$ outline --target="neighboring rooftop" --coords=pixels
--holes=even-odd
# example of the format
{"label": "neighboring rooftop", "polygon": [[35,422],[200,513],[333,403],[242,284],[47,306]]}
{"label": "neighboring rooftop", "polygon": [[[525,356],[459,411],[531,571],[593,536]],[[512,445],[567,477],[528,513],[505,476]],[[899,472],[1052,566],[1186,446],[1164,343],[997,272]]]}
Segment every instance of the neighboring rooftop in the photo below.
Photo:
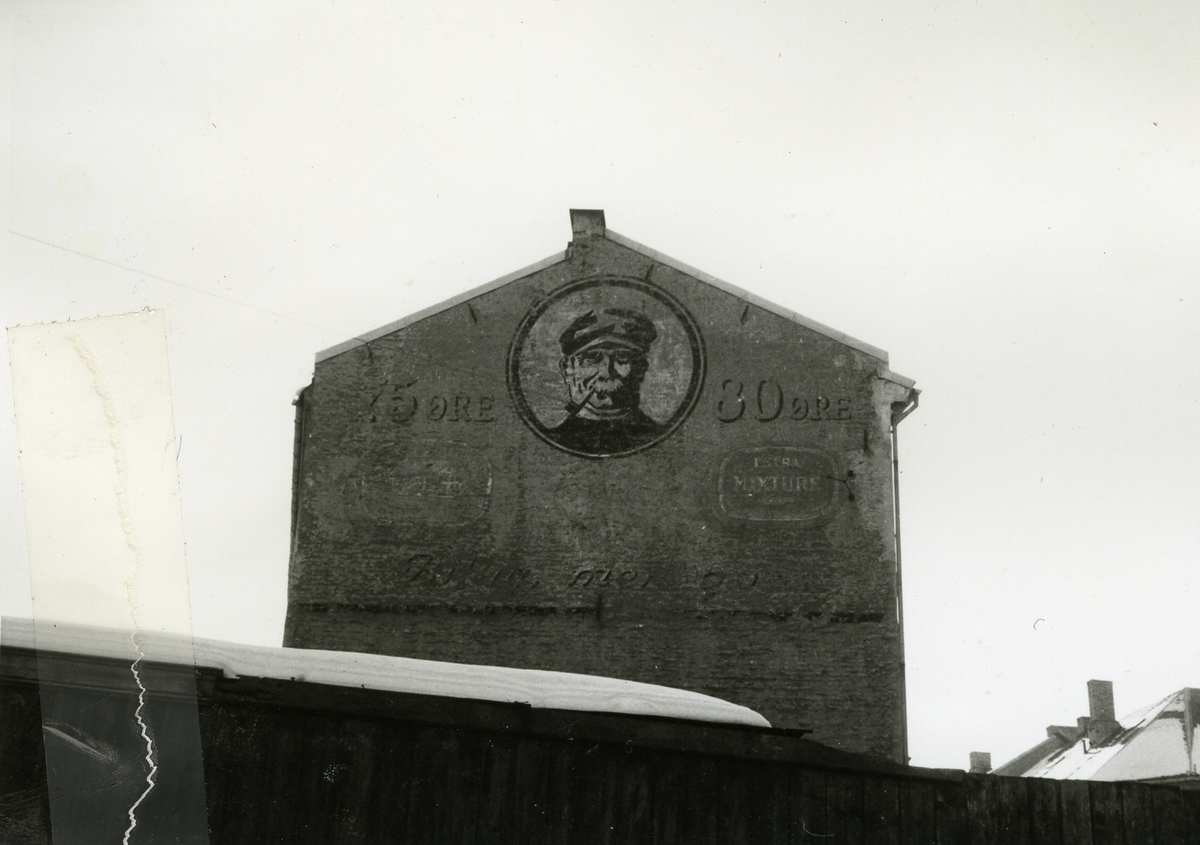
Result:
{"label": "neighboring rooftop", "polygon": [[1200,788],[1200,777],[1197,773],[1197,757],[1200,752],[1194,744],[1195,723],[1200,710],[1200,689],[1184,688],[1118,721],[1112,718],[1112,684],[1106,681],[1090,681],[1089,685],[1090,715],[1079,719],[1075,726],[1048,726],[1046,740],[994,770],[992,774],[1059,779],[1110,781],[1149,781],[1169,783],[1194,783]]}

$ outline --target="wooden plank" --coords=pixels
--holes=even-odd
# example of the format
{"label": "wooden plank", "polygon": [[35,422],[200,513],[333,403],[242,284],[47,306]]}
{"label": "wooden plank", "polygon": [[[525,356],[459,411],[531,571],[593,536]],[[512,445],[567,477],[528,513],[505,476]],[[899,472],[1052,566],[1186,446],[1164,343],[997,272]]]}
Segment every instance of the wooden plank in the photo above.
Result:
{"label": "wooden plank", "polygon": [[[1094,845],[1125,845],[1122,804],[1119,785],[1115,783],[1091,781],[1089,787],[1091,802],[1092,833]],[[1142,843],[1129,843],[1129,845],[1142,845]]]}
{"label": "wooden plank", "polygon": [[863,782],[863,799],[864,841],[865,845],[898,845],[900,824],[899,783],[895,778],[877,777],[866,777]]}
{"label": "wooden plank", "polygon": [[[257,835],[256,791],[253,785],[262,777],[248,765],[232,765],[228,762],[229,750],[235,748],[249,760],[258,759],[261,752],[261,740],[257,728],[258,708],[249,706],[235,715],[228,707],[209,707],[201,724],[204,731],[206,788],[208,796],[210,835],[213,842],[234,841],[238,838]],[[36,751],[41,762],[40,785],[46,789],[45,755],[40,745]],[[40,711],[34,736],[41,740]],[[12,766],[11,758],[0,758],[6,770]],[[222,796],[224,800],[214,801],[212,796]]]}
{"label": "wooden plank", "polygon": [[1030,839],[1028,798],[1024,779],[991,775],[967,775],[963,782],[967,795],[967,817],[968,841],[974,845],[1028,845]]}
{"label": "wooden plank", "polygon": [[936,808],[936,784],[913,779],[900,781],[900,809],[899,842],[903,845],[928,845],[937,841]]}
{"label": "wooden plank", "polygon": [[[370,832],[369,840],[377,842],[403,842],[408,811],[408,799],[411,782],[411,767],[413,748],[413,733],[398,726],[388,726],[377,734],[372,758],[374,791],[371,796],[368,828]],[[260,842],[279,841],[265,837],[259,837]]]}
{"label": "wooden plank", "polygon": [[629,845],[652,845],[654,839],[653,792],[651,755],[641,750],[630,749],[620,758],[614,760],[617,779],[615,799],[616,811],[614,829],[614,841]]}
{"label": "wooden plank", "polygon": [[604,786],[603,781],[598,775],[598,744],[576,744],[574,765],[570,785],[569,806],[569,834],[565,842],[588,845],[602,841],[598,828],[601,821],[600,813]]}
{"label": "wooden plank", "polygon": [[269,761],[262,769],[265,789],[259,799],[269,805],[269,833],[265,840],[278,838],[296,841],[308,838],[322,839],[323,827],[318,820],[318,829],[309,829],[313,811],[320,817],[328,813],[322,781],[322,769],[327,765],[331,744],[318,728],[312,714],[306,714],[301,718],[274,721],[274,734],[269,739],[268,749]]}
{"label": "wooden plank", "polygon": [[483,793],[482,784],[483,763],[486,745],[485,736],[479,733],[455,729],[446,735],[440,752],[438,764],[439,782],[445,784],[446,822],[443,841],[469,844],[475,842],[477,837],[478,811]]}
{"label": "wooden plank", "polygon": [[577,760],[571,788],[571,835],[567,841],[575,845],[597,845],[614,841],[612,826],[613,780],[609,755],[603,745],[589,745],[582,748]]}
{"label": "wooden plank", "polygon": [[720,776],[717,761],[711,758],[697,757],[690,760],[686,770],[686,797],[683,820],[683,843],[717,843],[720,818]]}
{"label": "wooden plank", "polygon": [[[768,845],[789,845],[791,790],[791,767],[763,761],[754,766],[751,787],[750,837],[752,842]],[[822,778],[819,784],[822,818],[824,814],[824,784]]]}
{"label": "wooden plank", "polygon": [[510,811],[512,815],[513,841],[534,844],[553,841],[550,832],[551,820],[547,810],[549,799],[549,751],[546,741],[538,738],[519,737],[516,743]]}
{"label": "wooden plank", "polygon": [[961,845],[968,842],[966,795],[963,783],[945,783],[939,782],[934,784],[936,800],[936,845]]}
{"label": "wooden plank", "polygon": [[663,845],[683,842],[687,784],[686,770],[691,758],[681,754],[663,754],[658,756],[653,767],[653,819],[654,841]]}
{"label": "wooden plank", "polygon": [[1093,839],[1091,820],[1091,801],[1089,783],[1085,781],[1065,780],[1058,782],[1060,798],[1062,839],[1063,845],[1092,845]]}
{"label": "wooden plank", "polygon": [[828,827],[827,800],[826,790],[828,777],[824,772],[805,769],[793,768],[790,773],[790,842],[795,843],[809,843],[831,838]]}
{"label": "wooden plank", "polygon": [[547,741],[548,767],[546,800],[547,806],[547,834],[551,842],[559,843],[570,842],[572,804],[572,784],[579,756],[579,746],[574,742]]}
{"label": "wooden plank", "polygon": [[826,841],[849,845],[861,845],[864,841],[863,797],[863,776],[854,774],[842,773],[828,773],[826,783],[826,818],[829,837]]}
{"label": "wooden plank", "polygon": [[719,841],[724,845],[749,845],[750,786],[749,781],[753,765],[742,761],[722,760],[720,766],[720,788]]}
{"label": "wooden plank", "polygon": [[481,767],[481,793],[476,825],[477,839],[480,843],[506,843],[512,840],[511,798],[515,764],[515,743],[511,737],[492,734],[485,742]]}
{"label": "wooden plank", "polygon": [[428,789],[437,801],[437,819],[433,826],[433,838],[437,841],[453,841],[467,845],[473,845],[478,834],[479,810],[482,799],[482,774],[488,740],[480,733],[451,729],[438,732],[437,741],[431,749],[432,756],[428,768]]}
{"label": "wooden plank", "polygon": [[321,773],[336,792],[330,821],[327,825],[328,841],[351,843],[364,843],[369,841],[370,810],[370,797],[374,789],[373,741],[379,725],[370,720],[350,719],[341,724],[341,755],[333,770]]}
{"label": "wooden plank", "polygon": [[1060,781],[1041,778],[1025,778],[1029,801],[1029,824],[1031,845],[1063,845],[1060,794],[1059,789]]}
{"label": "wooden plank", "polygon": [[416,843],[475,842],[479,817],[479,809],[484,791],[481,787],[482,770],[488,746],[482,735],[467,735],[456,728],[439,728],[418,732],[414,738],[408,829],[411,835],[407,841]]}
{"label": "wooden plank", "polygon": [[1189,845],[1200,845],[1200,792],[1189,790],[1180,790],[1181,815],[1184,825],[1185,842]]}
{"label": "wooden plank", "polygon": [[1119,783],[1124,829],[1124,840],[1128,843],[1155,843],[1152,799],[1149,786],[1137,783]]}
{"label": "wooden plank", "polygon": [[1187,826],[1180,791],[1174,787],[1158,786],[1151,789],[1151,797],[1154,831],[1154,845],[1186,845]]}
{"label": "wooden plank", "polygon": [[994,815],[988,792],[989,781],[988,776],[968,774],[964,777],[963,786],[965,795],[967,840],[971,845],[999,845],[998,819]]}
{"label": "wooden plank", "polygon": [[617,845],[621,842],[616,833],[622,771],[623,754],[610,746],[601,747],[601,755],[598,761],[601,767],[601,774],[603,782],[603,796],[601,804],[601,821],[600,830],[602,837],[600,841],[607,845]]}
{"label": "wooden plank", "polygon": [[[414,733],[411,763],[411,776],[404,842],[420,845],[437,841],[441,824],[444,797],[434,774],[439,747],[446,729],[442,728],[418,728]],[[333,841],[328,834],[320,841]]]}
{"label": "wooden plank", "polygon": [[1030,821],[1029,802],[1026,779],[1022,778],[989,775],[989,797],[993,812],[998,821],[998,829],[1001,839],[1007,845],[1030,845]]}

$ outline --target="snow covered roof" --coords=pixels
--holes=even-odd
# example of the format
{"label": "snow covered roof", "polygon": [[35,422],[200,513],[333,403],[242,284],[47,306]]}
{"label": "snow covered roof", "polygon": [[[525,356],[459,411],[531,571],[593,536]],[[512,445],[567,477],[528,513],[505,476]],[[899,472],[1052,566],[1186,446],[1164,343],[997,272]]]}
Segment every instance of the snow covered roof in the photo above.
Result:
{"label": "snow covered roof", "polygon": [[1120,729],[1099,745],[1089,741],[1086,729],[1050,726],[1048,739],[1006,764],[994,770],[994,774],[1059,779],[1077,779],[1107,781],[1143,780],[1185,780],[1197,777],[1197,758],[1200,754],[1194,743],[1195,721],[1200,712],[1200,689],[1184,688],[1120,720]]}
{"label": "snow covered roof", "polygon": [[[148,661],[219,670],[228,678],[254,677],[415,694],[525,704],[535,708],[614,713],[662,717],[770,728],[770,722],[749,708],[695,692],[613,678],[550,671],[463,664],[350,652],[264,647],[160,633],[148,633],[138,642]],[[40,650],[130,661],[135,655],[129,631],[39,621],[36,631],[36,645]],[[35,649],[35,633],[33,620],[4,617],[0,648]]]}

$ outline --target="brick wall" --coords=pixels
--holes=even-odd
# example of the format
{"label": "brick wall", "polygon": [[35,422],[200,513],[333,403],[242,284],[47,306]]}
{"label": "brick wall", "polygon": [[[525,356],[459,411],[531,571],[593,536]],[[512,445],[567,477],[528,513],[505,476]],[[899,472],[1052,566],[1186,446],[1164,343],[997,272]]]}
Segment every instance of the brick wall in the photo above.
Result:
{"label": "brick wall", "polygon": [[[892,405],[909,397],[878,355],[774,312],[601,234],[577,237],[563,260],[319,361],[302,403],[295,527],[285,644],[608,675],[702,691],[757,709],[779,727],[811,727],[817,740],[845,749],[901,758],[904,745],[902,647],[897,621],[890,426]],[[655,429],[582,447],[557,439],[570,397],[559,366],[564,328],[581,314],[611,307],[637,313],[656,327],[640,396]]]}

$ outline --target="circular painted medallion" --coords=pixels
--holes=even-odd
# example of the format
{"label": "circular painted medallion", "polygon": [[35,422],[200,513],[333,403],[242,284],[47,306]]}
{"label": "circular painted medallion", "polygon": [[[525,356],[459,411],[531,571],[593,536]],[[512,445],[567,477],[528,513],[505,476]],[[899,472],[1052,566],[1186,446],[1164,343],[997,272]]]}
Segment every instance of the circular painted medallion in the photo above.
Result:
{"label": "circular painted medallion", "polygon": [[705,351],[696,320],[680,302],[663,289],[642,280],[607,276],[572,282],[552,292],[521,319],[508,353],[507,384],[518,414],[538,437],[565,452],[593,459],[631,455],[651,447],[670,435],[688,416],[699,397],[705,376]]}

